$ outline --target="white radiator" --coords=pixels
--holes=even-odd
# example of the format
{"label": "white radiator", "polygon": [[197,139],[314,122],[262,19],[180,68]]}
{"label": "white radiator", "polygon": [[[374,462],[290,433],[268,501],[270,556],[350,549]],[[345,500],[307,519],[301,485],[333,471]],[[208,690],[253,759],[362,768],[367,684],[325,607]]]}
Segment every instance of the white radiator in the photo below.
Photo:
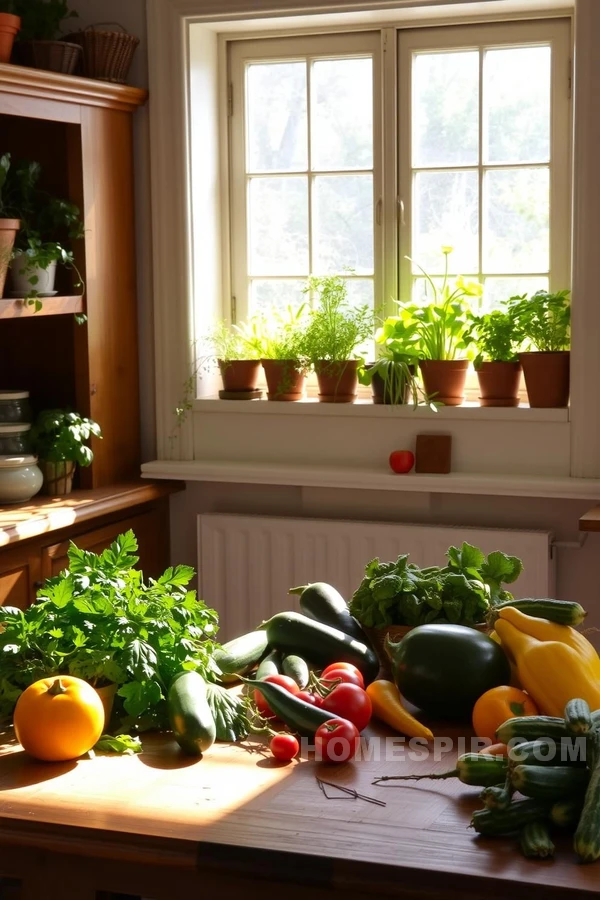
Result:
{"label": "white radiator", "polygon": [[395,560],[400,553],[409,553],[411,561],[422,566],[444,564],[447,547],[466,541],[479,547],[486,553],[496,550],[521,557],[525,569],[512,589],[516,596],[546,597],[554,595],[555,573],[550,551],[551,534],[546,532],[367,522],[213,514],[198,516],[199,595],[220,614],[220,640],[226,640],[255,628],[258,623],[277,612],[298,607],[298,599],[287,594],[290,587],[316,581],[331,582],[348,600],[361,581],[366,563],[376,556],[384,561]]}

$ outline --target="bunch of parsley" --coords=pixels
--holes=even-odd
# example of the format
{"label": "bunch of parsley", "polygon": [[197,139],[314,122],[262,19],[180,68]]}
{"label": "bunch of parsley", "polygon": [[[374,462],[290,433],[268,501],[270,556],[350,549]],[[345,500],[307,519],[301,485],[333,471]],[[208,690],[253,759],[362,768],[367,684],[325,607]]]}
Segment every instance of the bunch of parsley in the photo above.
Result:
{"label": "bunch of parsley", "polygon": [[159,579],[144,582],[142,572],[134,568],[138,561],[136,536],[130,531],[119,536],[111,546],[99,555],[69,546],[69,569],[48,581],[38,594],[38,601],[25,611],[8,607],[0,607],[0,717],[10,717],[21,691],[40,678],[55,674],[67,674],[79,677],[98,687],[110,683],[118,685],[113,723],[120,732],[167,726],[166,698],[169,684],[179,671],[194,670],[210,681],[216,681],[219,670],[213,658],[218,620],[216,612],[205,605],[188,586],[195,572],[188,566],[169,567]]}
{"label": "bunch of parsley", "polygon": [[446,554],[448,561],[446,566],[422,568],[409,562],[409,555],[400,555],[395,562],[381,563],[379,559],[372,560],[366,567],[365,576],[350,603],[350,611],[363,626],[380,628],[393,625],[414,626],[431,623],[452,623],[472,626],[485,620],[490,607],[513,597],[502,586],[516,581],[523,569],[522,560],[498,551],[485,555],[481,550],[464,542],[461,548],[450,547]]}

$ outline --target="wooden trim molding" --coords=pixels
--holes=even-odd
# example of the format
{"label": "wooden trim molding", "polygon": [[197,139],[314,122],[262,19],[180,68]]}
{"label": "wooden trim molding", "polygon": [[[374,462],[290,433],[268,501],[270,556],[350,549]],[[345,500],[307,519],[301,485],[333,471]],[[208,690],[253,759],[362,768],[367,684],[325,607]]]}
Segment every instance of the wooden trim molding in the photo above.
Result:
{"label": "wooden trim molding", "polygon": [[92,106],[131,112],[146,102],[148,93],[144,90],[126,85],[114,84],[108,82],[9,64],[0,64],[0,91],[36,99],[57,101],[86,106]]}

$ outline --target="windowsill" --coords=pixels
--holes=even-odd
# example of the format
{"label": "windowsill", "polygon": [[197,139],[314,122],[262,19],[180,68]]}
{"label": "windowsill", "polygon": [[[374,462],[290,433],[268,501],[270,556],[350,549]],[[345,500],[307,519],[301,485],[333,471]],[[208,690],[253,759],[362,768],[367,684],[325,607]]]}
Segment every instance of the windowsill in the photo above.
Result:
{"label": "windowsill", "polygon": [[524,475],[502,475],[471,473],[451,473],[447,475],[410,474],[406,475],[394,475],[383,465],[377,468],[341,466],[282,465],[270,463],[199,460],[191,461],[164,461],[156,460],[142,465],[142,476],[146,478],[241,484],[253,484],[342,489],[400,491],[472,495],[537,497],[561,499],[600,499],[600,479],[585,479]]}
{"label": "windowsill", "polygon": [[425,406],[415,408],[411,405],[401,406],[377,405],[365,400],[359,400],[354,403],[343,403],[337,404],[321,403],[315,398],[294,402],[270,402],[266,400],[237,401],[221,400],[217,397],[196,400],[193,409],[195,413],[265,415],[279,415],[328,417],[379,418],[392,417],[406,419],[417,417],[432,424],[437,420],[448,420],[452,421],[469,420],[500,422],[508,421],[534,423],[567,423],[569,419],[569,408],[543,409],[526,407],[510,408],[497,408],[481,407],[474,403],[465,403],[459,407],[441,407],[435,412]]}

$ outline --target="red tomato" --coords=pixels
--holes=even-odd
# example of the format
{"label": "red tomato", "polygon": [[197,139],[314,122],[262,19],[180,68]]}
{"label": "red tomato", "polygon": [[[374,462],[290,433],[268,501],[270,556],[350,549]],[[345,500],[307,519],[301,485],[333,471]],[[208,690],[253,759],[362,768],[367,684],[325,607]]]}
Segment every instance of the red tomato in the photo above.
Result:
{"label": "red tomato", "polygon": [[[355,666],[349,663],[341,662],[337,662],[326,667],[321,674],[321,678],[329,679],[330,672],[342,670],[346,671],[354,675],[360,682],[359,686],[364,687],[364,679],[360,670]],[[338,674],[336,677],[340,677]],[[358,681],[353,683],[359,683]]]}
{"label": "red tomato", "polygon": [[364,678],[360,672],[356,673],[345,669],[338,669],[332,668],[328,670],[326,677],[325,675],[321,676],[321,679],[324,685],[330,687],[338,680],[343,683],[354,684],[364,690]]}
{"label": "red tomato", "polygon": [[280,761],[290,761],[298,755],[300,747],[298,741],[294,735],[281,733],[274,736],[270,742],[270,748],[274,758]]}
{"label": "red tomato", "polygon": [[[263,681],[277,684],[292,694],[297,695],[299,692],[299,687],[293,679],[287,676],[279,674],[266,676]],[[259,691],[255,689],[254,694],[254,702],[260,714],[265,718],[274,719],[276,717]]]}
{"label": "red tomato", "polygon": [[316,696],[308,691],[302,690],[296,695],[298,700],[299,699],[312,705],[316,705]]}
{"label": "red tomato", "polygon": [[327,711],[334,715],[347,720],[354,724],[360,732],[368,725],[372,714],[372,703],[366,692],[354,684],[339,684],[324,700],[322,706]]}
{"label": "red tomato", "polygon": [[410,472],[414,465],[415,459],[413,452],[408,450],[397,450],[392,452],[389,458],[389,464],[393,471],[398,474],[405,474]]}
{"label": "red tomato", "polygon": [[338,718],[334,718],[320,725],[315,734],[315,748],[317,760],[336,763],[346,762],[355,756],[360,744],[360,738],[358,730],[351,722]]}

